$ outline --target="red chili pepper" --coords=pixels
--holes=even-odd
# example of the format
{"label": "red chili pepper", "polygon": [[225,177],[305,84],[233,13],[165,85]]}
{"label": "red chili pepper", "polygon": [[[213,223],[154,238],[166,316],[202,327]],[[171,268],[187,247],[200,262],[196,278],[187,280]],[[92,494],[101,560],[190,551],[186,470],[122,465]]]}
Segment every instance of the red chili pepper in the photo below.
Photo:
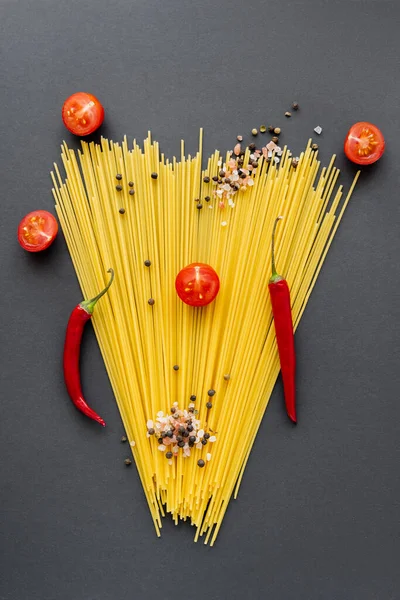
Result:
{"label": "red chili pepper", "polygon": [[275,221],[272,234],[272,275],[270,279],[269,285],[276,336],[281,368],[284,389],[285,403],[288,416],[295,423],[297,423],[295,401],[295,369],[296,365],[295,354],[293,325],[291,308],[290,291],[286,280],[276,272],[274,248],[275,240],[275,233],[277,224],[282,217],[278,217]]}
{"label": "red chili pepper", "polygon": [[75,307],[70,316],[67,326],[63,360],[64,376],[67,389],[73,403],[82,413],[101,424],[104,428],[106,422],[93,410],[89,407],[84,398],[81,387],[79,363],[81,341],[84,327],[86,323],[92,316],[97,301],[107,292],[113,281],[114,277],[114,272],[112,268],[108,270],[111,275],[110,281],[104,289],[94,298],[90,300],[84,301]]}

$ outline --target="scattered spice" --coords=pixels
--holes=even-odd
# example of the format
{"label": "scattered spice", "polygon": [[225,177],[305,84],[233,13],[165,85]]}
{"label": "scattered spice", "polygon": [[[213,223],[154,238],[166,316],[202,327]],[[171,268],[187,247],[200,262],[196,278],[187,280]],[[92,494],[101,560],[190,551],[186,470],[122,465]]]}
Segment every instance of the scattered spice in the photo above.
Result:
{"label": "scattered spice", "polygon": [[213,176],[212,179],[214,182],[218,182],[218,176]]}
{"label": "scattered spice", "polygon": [[[166,456],[168,459],[175,455],[182,449],[183,457],[185,458],[191,455],[191,448],[195,447],[200,449],[209,442],[211,443],[216,441],[216,437],[212,436],[201,428],[201,422],[190,412],[191,404],[188,410],[180,410],[176,401],[171,409],[171,414],[164,414],[163,411],[158,411],[156,421],[148,420],[146,424],[147,428],[147,436],[149,439],[151,430],[155,431],[158,444],[158,449],[163,452],[167,451]],[[172,456],[167,456],[170,451]]]}
{"label": "scattered spice", "polygon": [[147,267],[150,267],[151,265],[151,261],[147,259],[144,261],[144,265]]}
{"label": "scattered spice", "polygon": [[158,174],[155,172],[154,171],[151,175],[152,180],[153,179],[157,179],[158,178]]}
{"label": "scattered spice", "polygon": [[120,214],[125,214],[125,209],[124,208],[120,208],[119,211]]}
{"label": "scattered spice", "polygon": [[124,461],[124,462],[126,466],[130,466],[132,463],[131,459],[130,458],[126,458]]}
{"label": "scattered spice", "polygon": [[165,456],[166,456],[167,459],[171,459],[173,457],[173,453],[170,451],[168,451]]}
{"label": "scattered spice", "polygon": [[199,202],[197,205],[197,209],[202,209],[203,208],[203,204]]}
{"label": "scattered spice", "polygon": [[132,189],[129,190],[129,195],[133,196],[135,193],[136,192]]}
{"label": "scattered spice", "polygon": [[203,182],[205,183],[209,183],[210,181],[210,177],[206,176],[203,178]]}
{"label": "scattered spice", "polygon": [[256,144],[254,143],[250,143],[249,145],[249,149],[250,151],[254,151],[256,148]]}
{"label": "scattered spice", "polygon": [[314,143],[313,145],[312,143],[311,149],[314,151],[318,150],[318,144]]}
{"label": "scattered spice", "polygon": [[126,436],[122,436],[121,438],[121,442],[124,443],[128,442],[127,441],[127,437]]}
{"label": "scattered spice", "polygon": [[207,409],[211,409],[213,405],[212,406],[212,402],[207,402],[206,405]]}
{"label": "scattered spice", "polygon": [[251,165],[253,168],[257,168],[258,167],[258,163],[256,160],[251,162]]}
{"label": "scattered spice", "polygon": [[128,184],[129,187],[133,187],[134,186],[134,182],[133,181],[129,181]]}
{"label": "scattered spice", "polygon": [[121,179],[122,181],[122,174],[118,174],[120,173],[116,174],[116,179],[120,181]]}
{"label": "scattered spice", "polygon": [[213,396],[215,395],[216,391],[214,389],[210,389],[209,391],[208,389],[208,396],[212,397]]}
{"label": "scattered spice", "polygon": [[261,125],[259,129],[260,133],[265,133],[267,129],[268,128],[264,125]]}
{"label": "scattered spice", "polygon": [[291,162],[293,168],[297,168],[298,164],[299,164],[299,160],[297,158],[293,158],[292,160],[292,164]]}
{"label": "scattered spice", "polygon": [[236,144],[233,151],[236,156],[239,156],[241,152],[241,144],[239,143],[237,144]]}
{"label": "scattered spice", "polygon": [[289,118],[293,115],[288,111],[286,112],[285,113],[285,117]]}
{"label": "scattered spice", "polygon": [[155,300],[152,298],[151,297],[148,301],[148,303],[151,307],[152,306],[155,304]]}
{"label": "scattered spice", "polygon": [[119,184],[115,186],[117,191],[122,191],[123,188],[122,185]]}
{"label": "scattered spice", "polygon": [[207,202],[209,202],[211,198],[209,197],[211,196],[205,196],[204,200]]}
{"label": "scattered spice", "polygon": [[279,135],[281,132],[281,128],[277,127],[275,127],[274,130],[273,130],[276,135]]}
{"label": "scattered spice", "polygon": [[221,169],[219,172],[219,177],[221,178],[225,177],[225,171]]}
{"label": "scattered spice", "polygon": [[173,368],[176,372],[177,371],[179,370],[179,365],[174,365]]}
{"label": "scattered spice", "polygon": [[152,427],[151,426],[148,430],[148,434],[151,436],[155,434],[155,429]]}
{"label": "scattered spice", "polygon": [[275,128],[273,127],[275,126],[268,126],[268,132],[273,133]]}
{"label": "scattered spice", "polygon": [[277,136],[273,136],[272,139],[272,143],[273,141],[276,145],[279,141],[279,138]]}
{"label": "scattered spice", "polygon": [[292,105],[292,109],[296,111],[299,109],[299,104],[297,102],[293,102]]}
{"label": "scattered spice", "polygon": [[191,395],[190,398],[191,401],[195,401],[197,397],[195,396],[197,395]]}
{"label": "scattered spice", "polygon": [[251,132],[253,136],[257,136],[258,134],[258,130],[255,128],[253,128]]}
{"label": "scattered spice", "polygon": [[197,463],[200,468],[203,468],[205,465],[205,461],[203,459],[199,459]]}

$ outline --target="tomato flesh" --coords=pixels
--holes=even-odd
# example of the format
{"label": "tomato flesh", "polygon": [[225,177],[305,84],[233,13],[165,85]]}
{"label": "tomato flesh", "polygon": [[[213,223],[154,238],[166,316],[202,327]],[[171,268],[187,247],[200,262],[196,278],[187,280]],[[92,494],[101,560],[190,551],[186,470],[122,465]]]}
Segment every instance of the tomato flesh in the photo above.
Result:
{"label": "tomato flesh", "polygon": [[198,307],[207,305],[214,300],[218,293],[220,286],[219,277],[213,268],[209,265],[202,263],[192,263],[181,270],[176,277],[175,286],[179,298],[185,303],[189,305]]}
{"label": "tomato flesh", "polygon": [[69,131],[75,135],[81,136],[85,136],[94,132],[104,122],[104,108],[98,99],[91,94],[84,92],[77,92],[70,96],[64,103],[62,109],[62,117],[64,124]]}
{"label": "tomato flesh", "polygon": [[382,132],[373,124],[366,122],[358,122],[351,127],[345,139],[344,148],[345,153],[348,159],[357,164],[366,165],[376,162],[383,154],[385,147],[385,141]]}
{"label": "tomato flesh", "polygon": [[26,215],[21,221],[18,227],[18,241],[22,248],[30,252],[38,252],[44,250],[50,246],[56,238],[58,231],[58,224],[54,216],[49,212],[42,210],[37,210]]}

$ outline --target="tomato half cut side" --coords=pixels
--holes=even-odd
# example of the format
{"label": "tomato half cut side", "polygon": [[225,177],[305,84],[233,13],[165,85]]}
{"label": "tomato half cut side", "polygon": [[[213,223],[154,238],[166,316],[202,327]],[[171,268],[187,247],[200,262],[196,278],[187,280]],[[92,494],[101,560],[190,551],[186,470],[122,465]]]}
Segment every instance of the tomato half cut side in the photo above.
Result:
{"label": "tomato half cut side", "polygon": [[62,109],[62,115],[63,123],[70,132],[78,136],[86,136],[92,133],[101,126],[104,120],[104,109],[101,103],[94,95],[84,92],[78,92],[73,94],[65,100]]}
{"label": "tomato half cut side", "polygon": [[358,122],[351,127],[345,139],[344,148],[345,153],[348,159],[357,164],[364,165],[368,165],[373,163],[380,159],[385,149],[385,141],[382,133],[379,128],[372,124],[367,122]]}
{"label": "tomato half cut side", "polygon": [[218,294],[220,286],[219,278],[215,270],[209,265],[202,263],[193,263],[183,268],[178,274],[175,281],[175,287],[178,295],[181,300],[188,305],[198,307],[205,306],[212,302]]}
{"label": "tomato half cut side", "polygon": [[36,210],[26,215],[19,224],[18,229],[18,241],[22,248],[30,252],[39,252],[48,248],[54,241],[58,232],[58,224],[54,216],[50,213],[44,210]]}

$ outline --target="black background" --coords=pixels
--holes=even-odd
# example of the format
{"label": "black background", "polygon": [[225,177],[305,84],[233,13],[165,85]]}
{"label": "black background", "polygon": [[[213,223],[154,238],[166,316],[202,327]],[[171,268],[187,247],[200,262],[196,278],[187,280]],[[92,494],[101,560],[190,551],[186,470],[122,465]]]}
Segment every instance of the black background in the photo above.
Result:
{"label": "black background", "polygon": [[[399,3],[386,1],[308,2],[138,0],[92,0],[88,1],[0,0],[0,196],[1,290],[0,299],[1,439],[0,458],[1,520],[1,600],[61,600],[172,599],[184,595],[195,600],[266,598],[273,600],[392,600],[400,598],[399,540],[400,302],[399,279],[400,154]],[[135,468],[123,466],[130,449],[119,442],[123,429],[91,327],[84,339],[82,370],[85,392],[93,407],[108,420],[105,431],[81,416],[68,401],[60,363],[67,317],[81,296],[62,234],[48,252],[37,256],[23,252],[16,242],[16,225],[26,212],[38,208],[54,210],[49,173],[63,139],[78,145],[63,127],[59,111],[65,98],[78,89],[95,93],[106,107],[103,134],[119,141],[125,133],[142,141],[150,128],[168,156],[178,153],[180,138],[186,138],[188,151],[196,150],[199,126],[205,128],[205,151],[233,148],[237,134],[246,135],[261,123],[281,125],[282,139],[297,155],[319,124],[324,130],[318,141],[325,164],[334,152],[347,188],[356,169],[342,155],[342,142],[349,126],[360,119],[375,122],[384,132],[388,146],[383,160],[363,173],[297,333],[299,426],[293,429],[285,416],[280,383],[274,393],[254,447],[238,500],[232,501],[215,548],[192,543],[194,531],[187,523],[176,528],[167,517],[161,539],[156,538]],[[289,121],[282,116],[295,99],[302,107]]]}

